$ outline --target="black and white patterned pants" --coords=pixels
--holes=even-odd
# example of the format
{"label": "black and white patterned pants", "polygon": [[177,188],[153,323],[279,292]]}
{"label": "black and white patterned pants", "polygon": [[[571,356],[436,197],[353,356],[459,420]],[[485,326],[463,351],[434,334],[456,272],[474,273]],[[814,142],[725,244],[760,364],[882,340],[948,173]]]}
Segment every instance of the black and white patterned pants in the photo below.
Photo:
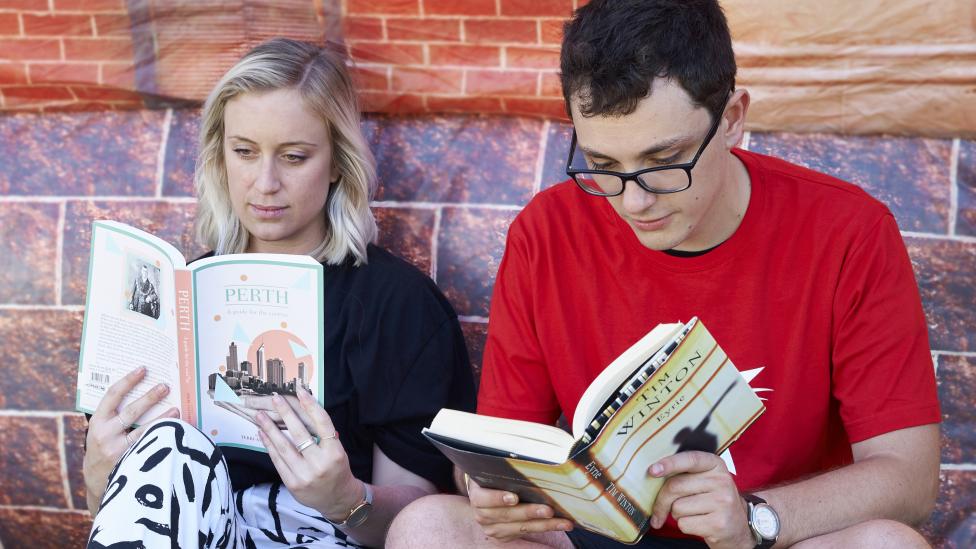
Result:
{"label": "black and white patterned pants", "polygon": [[299,503],[281,483],[261,484],[234,493],[223,455],[207,436],[186,422],[167,419],[152,423],[140,439],[126,451],[110,476],[88,543],[88,549],[193,548],[236,548],[249,549],[306,547],[311,549],[361,547],[322,518],[318,512]]}

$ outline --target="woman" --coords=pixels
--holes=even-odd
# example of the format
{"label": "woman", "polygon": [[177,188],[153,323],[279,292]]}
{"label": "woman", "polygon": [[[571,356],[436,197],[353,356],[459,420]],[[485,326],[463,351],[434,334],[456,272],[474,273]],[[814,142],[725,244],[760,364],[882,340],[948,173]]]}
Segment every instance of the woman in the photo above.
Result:
{"label": "woman", "polygon": [[[457,315],[427,276],[375,245],[376,225],[368,206],[375,182],[375,165],[360,129],[355,93],[340,53],[295,41],[277,38],[252,50],[222,78],[204,103],[196,184],[199,200],[197,236],[217,254],[251,252],[310,254],[325,267],[325,409],[303,391],[292,404],[276,396],[256,417],[268,455],[229,447],[217,449],[199,430],[177,419],[176,409],[130,432],[129,425],[169,391],[162,386],[120,410],[120,401],[146,374],[136,371],[112,387],[90,420],[84,469],[89,508],[95,516],[89,547],[125,546],[314,547],[382,546],[389,521],[411,500],[452,486],[451,466],[419,433],[440,407],[474,409],[474,387]],[[283,420],[300,446],[292,445],[273,420]]]}

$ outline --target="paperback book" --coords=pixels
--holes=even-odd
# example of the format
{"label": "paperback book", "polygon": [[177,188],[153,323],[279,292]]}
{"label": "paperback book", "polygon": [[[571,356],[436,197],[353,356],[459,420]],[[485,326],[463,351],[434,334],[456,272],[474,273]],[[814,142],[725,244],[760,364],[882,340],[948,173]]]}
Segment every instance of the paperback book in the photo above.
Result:
{"label": "paperback book", "polygon": [[[183,419],[199,428],[219,444],[267,452],[261,443],[255,418],[258,409],[270,408],[270,398],[277,394],[297,404],[296,391],[307,390],[322,404],[323,374],[323,270],[321,264],[309,256],[255,253],[221,255],[198,260],[188,266],[183,255],[172,245],[153,235],[116,221],[93,222],[88,284],[77,380],[76,409],[92,414],[110,386],[135,368],[146,366],[147,376],[122,402],[123,407],[162,382],[170,387],[169,395],[140,418],[130,418],[139,425],[176,406]],[[284,428],[283,422],[271,411],[270,415]]]}
{"label": "paperback book", "polygon": [[581,527],[628,544],[637,543],[647,530],[654,500],[665,480],[648,475],[649,466],[663,457],[691,449],[719,454],[727,449],[766,409],[704,325],[695,317],[687,323],[660,324],[610,364],[590,385],[579,401],[573,417],[572,434],[553,426],[442,409],[424,433],[445,455],[482,487],[512,491],[523,501],[551,505],[557,516],[568,518]]}

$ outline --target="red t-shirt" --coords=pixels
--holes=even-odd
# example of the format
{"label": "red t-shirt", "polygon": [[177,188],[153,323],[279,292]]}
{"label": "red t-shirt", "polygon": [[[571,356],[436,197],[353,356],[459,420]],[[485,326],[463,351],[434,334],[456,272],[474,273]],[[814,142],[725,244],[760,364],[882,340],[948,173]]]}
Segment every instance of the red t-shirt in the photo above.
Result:
{"label": "red t-shirt", "polygon": [[[768,409],[729,449],[740,490],[752,490],[819,472],[852,462],[850,444],[902,428],[941,421],[925,321],[910,261],[890,210],[854,185],[771,157],[735,149],[751,177],[751,195],[746,214],[734,234],[715,249],[696,257],[678,257],[647,249],[605,200],[585,194],[570,180],[538,194],[512,223],[493,294],[478,405],[478,413],[552,424],[562,412],[569,420],[585,388],[607,364],[658,323],[700,318],[741,372],[762,368],[750,383]],[[681,535],[666,529],[659,534]]]}

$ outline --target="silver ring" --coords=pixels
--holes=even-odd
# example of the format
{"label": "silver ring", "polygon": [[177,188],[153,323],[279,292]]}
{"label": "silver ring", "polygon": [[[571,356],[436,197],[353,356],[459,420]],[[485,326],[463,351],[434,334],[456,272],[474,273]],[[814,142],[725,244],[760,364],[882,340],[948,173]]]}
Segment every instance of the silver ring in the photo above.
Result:
{"label": "silver ring", "polygon": [[333,431],[335,432],[331,435],[326,437],[323,437],[323,439],[338,439],[339,435],[340,434],[336,431]]}
{"label": "silver ring", "polygon": [[314,437],[313,437],[306,440],[297,446],[297,450],[301,453],[306,449],[316,444]]}
{"label": "silver ring", "polygon": [[127,432],[131,427],[131,424],[126,424],[121,418],[121,413],[120,413],[116,416],[115,416],[120,425],[122,426],[123,430]]}

